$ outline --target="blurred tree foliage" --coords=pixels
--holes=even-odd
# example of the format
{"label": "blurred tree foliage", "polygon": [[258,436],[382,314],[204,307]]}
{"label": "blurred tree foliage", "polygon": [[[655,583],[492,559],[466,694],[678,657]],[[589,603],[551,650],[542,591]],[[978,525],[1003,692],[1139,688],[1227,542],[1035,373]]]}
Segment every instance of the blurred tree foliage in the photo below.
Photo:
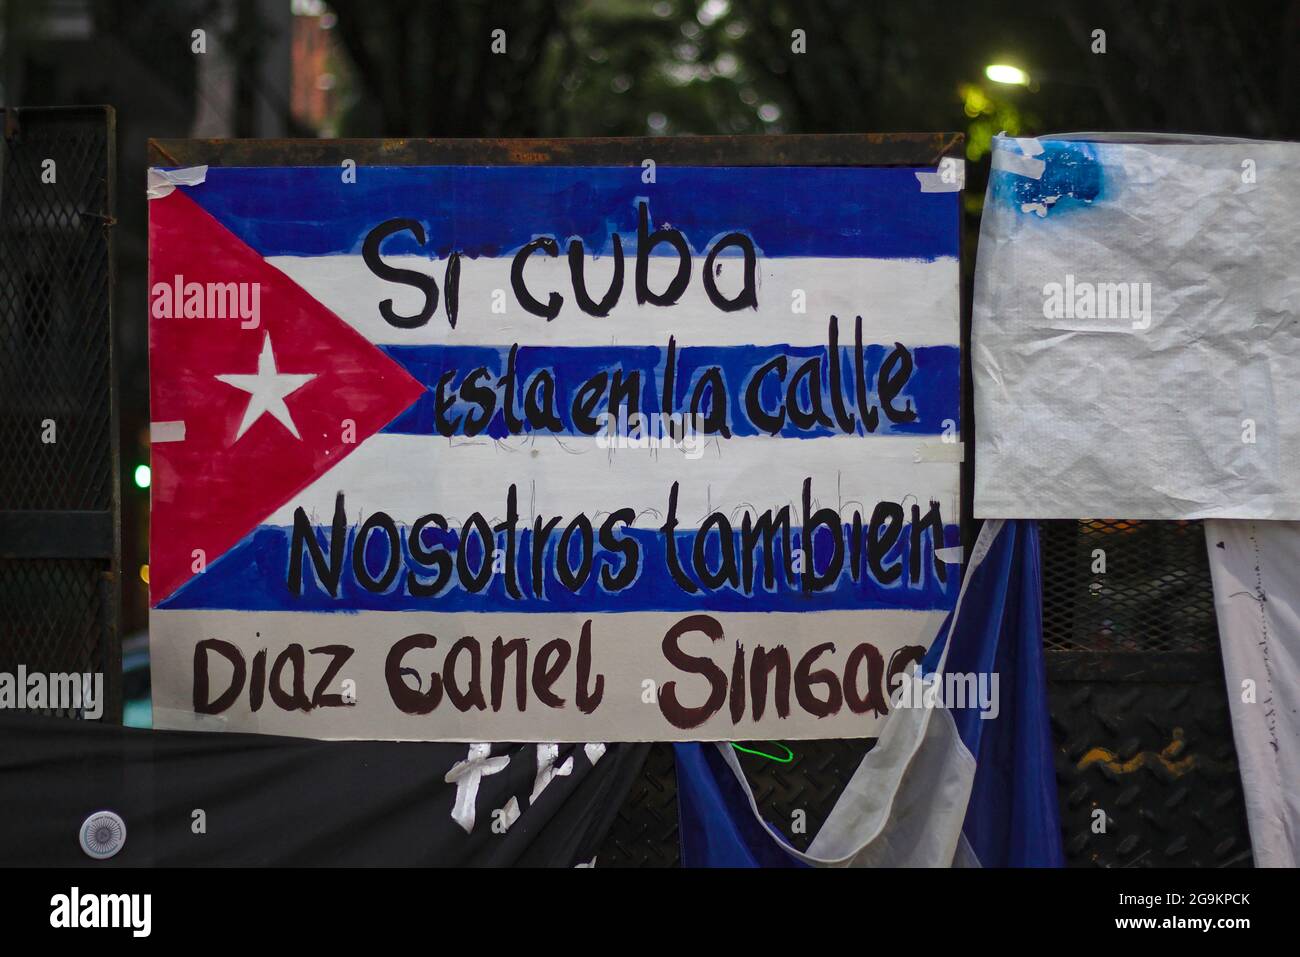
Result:
{"label": "blurred tree foliage", "polygon": [[[1269,137],[1295,137],[1300,130],[1300,0],[1269,0],[1236,4],[1175,0],[1015,3],[1010,0],[957,4],[928,0],[866,3],[861,0],[434,0],[333,0],[342,42],[356,66],[354,100],[344,124],[345,134],[443,136],[487,135],[548,136],[966,129],[975,155],[1000,128],[1016,133],[1100,129],[1178,130]],[[989,62],[1009,62],[1028,70],[1033,84],[1026,89],[988,83],[982,70]],[[505,30],[506,53],[492,53],[491,33]],[[1092,52],[1096,29],[1105,30],[1105,53]],[[793,51],[801,30],[805,53]]]}

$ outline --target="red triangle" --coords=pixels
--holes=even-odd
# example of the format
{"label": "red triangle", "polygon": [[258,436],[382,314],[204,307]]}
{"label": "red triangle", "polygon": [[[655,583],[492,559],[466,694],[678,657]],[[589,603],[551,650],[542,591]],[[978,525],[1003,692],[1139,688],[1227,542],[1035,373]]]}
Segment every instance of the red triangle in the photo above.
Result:
{"label": "red triangle", "polygon": [[[150,551],[150,597],[154,607],[192,576],[198,549],[208,564],[237,543],[263,520],[412,404],[425,388],[360,334],[260,256],[179,189],[163,198],[150,200],[149,242],[151,422],[184,422],[184,440],[153,443]],[[160,283],[173,287],[177,276],[189,283],[259,283],[259,325],[243,329],[239,318],[159,318]],[[221,374],[254,374],[268,333],[278,373],[316,376],[283,398],[300,438],[269,412],[261,415],[237,438],[251,395],[217,378]],[[355,424],[355,443],[343,442],[348,419]]]}

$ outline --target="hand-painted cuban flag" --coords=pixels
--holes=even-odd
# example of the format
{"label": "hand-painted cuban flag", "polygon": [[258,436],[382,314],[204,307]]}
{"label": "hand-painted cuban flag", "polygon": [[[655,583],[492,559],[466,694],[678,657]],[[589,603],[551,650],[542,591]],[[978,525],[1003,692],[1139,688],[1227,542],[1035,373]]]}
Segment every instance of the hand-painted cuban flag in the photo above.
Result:
{"label": "hand-painted cuban flag", "polygon": [[339,738],[559,741],[862,736],[887,712],[887,683],[924,652],[955,599],[960,576],[959,194],[926,168],[661,167],[648,181],[641,167],[389,167],[208,168],[201,176],[161,170],[150,206],[150,328],[153,473],[150,575],[156,723]]}

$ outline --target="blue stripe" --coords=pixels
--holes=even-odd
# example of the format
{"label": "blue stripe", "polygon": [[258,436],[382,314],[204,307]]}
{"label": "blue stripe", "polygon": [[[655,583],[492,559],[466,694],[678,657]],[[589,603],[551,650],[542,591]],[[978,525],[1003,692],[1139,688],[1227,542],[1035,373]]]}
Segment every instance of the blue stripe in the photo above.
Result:
{"label": "blue stripe", "polygon": [[763,257],[846,257],[929,260],[958,256],[958,193],[921,193],[914,168],[659,167],[655,184],[643,184],[641,167],[361,167],[354,183],[345,183],[335,167],[209,168],[204,184],[183,190],[224,225],[264,256],[357,254],[368,231],[392,218],[414,218],[426,227],[426,248],[419,250],[410,234],[394,235],[383,244],[384,255],[422,252],[443,257],[455,250],[472,257],[509,255],[536,237],[581,238],[589,255],[611,252],[611,231],[621,233],[625,256],[635,256],[638,198],[648,200],[651,225],[666,224],[683,231],[695,254],[703,254],[713,240],[733,231],[749,234]]}
{"label": "blue stripe", "polygon": [[1036,521],[1006,521],[981,565],[972,573],[955,630],[951,614],[920,665],[923,671],[933,675],[946,643],[952,642],[944,667],[947,672],[964,675],[998,675],[998,716],[982,715],[977,707],[949,708],[961,739],[976,761],[976,772],[962,830],[982,867],[1064,866],[1055,769],[1055,756],[1042,648],[1042,613],[1041,558]]}
{"label": "blue stripe", "polygon": [[[750,595],[726,585],[692,594],[682,590],[669,575],[664,538],[658,530],[617,528],[617,536],[634,540],[641,548],[640,576],[629,586],[611,593],[600,582],[600,570],[607,566],[614,575],[624,566],[622,554],[602,550],[597,541],[591,575],[575,593],[559,582],[553,567],[562,523],[552,534],[544,554],[544,598],[532,596],[531,529],[519,533],[518,583],[524,597],[511,597],[503,574],[494,574],[484,590],[474,594],[464,589],[453,572],[451,582],[435,597],[416,597],[407,593],[408,573],[417,573],[423,581],[432,581],[432,571],[411,559],[406,528],[400,528],[402,557],[396,577],[386,593],[370,592],[357,581],[350,561],[357,528],[351,528],[337,597],[332,597],[317,579],[304,547],[302,596],[292,594],[286,584],[293,529],[279,526],[261,526],[161,604],[162,608],[340,612],[360,611],[515,612],[745,611],[782,612],[860,609],[950,610],[957,594],[959,567],[947,565],[944,583],[935,574],[930,532],[923,533],[920,581],[909,585],[910,528],[906,528],[882,563],[888,568],[902,567],[902,576],[887,586],[872,577],[864,554],[858,582],[851,579],[847,547],[840,577],[824,590],[804,593],[798,573],[792,583],[782,573],[781,546],[776,546],[776,586],[769,592],[763,588],[761,549],[755,549],[756,589]],[[388,542],[382,533],[372,532],[367,541],[365,567],[374,579],[381,577],[388,560]],[[830,564],[833,539],[826,528],[814,532],[814,567],[823,574]],[[420,536],[423,546],[458,550],[460,534],[426,527]],[[681,567],[690,570],[693,531],[677,531],[676,549]],[[465,549],[471,573],[478,573],[484,552],[481,538],[470,534]],[[720,536],[709,534],[705,551],[710,570],[719,568]],[[951,525],[944,528],[945,547],[959,544],[959,529]],[[317,528],[317,539],[328,556],[329,529]],[[792,517],[795,548],[801,540],[797,517]],[[505,535],[499,534],[496,547],[505,550]],[[577,565],[578,542],[569,549]],[[740,532],[733,533],[739,557]]]}
{"label": "blue stripe", "polygon": [[[380,347],[429,390],[383,430],[398,434],[487,435],[498,439],[510,435],[502,405],[510,348],[490,346],[387,346]],[[561,427],[543,427],[541,431],[561,435],[595,434],[600,414],[609,410],[609,394],[616,372],[628,381],[644,415],[660,414],[668,348],[656,346],[520,347],[516,356],[512,407],[522,421],[528,386],[539,372],[548,372],[555,382],[554,410]],[[737,437],[771,434],[771,422],[755,423],[747,412],[746,395],[754,376],[774,357],[787,357],[784,378],[774,371],[764,374],[755,389],[763,414],[780,416],[800,367],[811,358],[820,357],[818,400],[831,425],[820,422],[802,429],[786,414],[779,436],[803,438],[847,434],[838,424],[831,396],[829,350],[823,346],[685,346],[676,350],[672,413],[689,414],[695,391],[708,369],[716,367],[723,377],[728,429]],[[956,345],[912,348],[913,372],[891,404],[895,410],[914,410],[916,417],[912,422],[894,422],[881,411],[876,416],[875,434],[939,435],[946,419],[959,425],[960,350]],[[842,410],[856,417],[850,434],[868,434],[857,404],[853,349],[840,348]],[[894,346],[872,344],[863,347],[868,406],[879,409],[878,373]],[[578,406],[582,429],[574,424],[575,403],[589,379],[601,372],[609,373],[600,397],[585,415]],[[457,396],[462,383],[480,367],[490,375],[470,383],[471,387],[493,393],[466,403]],[[806,415],[812,407],[808,378],[804,377],[795,389],[796,407]],[[439,382],[450,373],[444,392],[452,402],[437,412]],[[717,397],[701,402],[701,415],[710,412]],[[496,410],[488,422],[482,402]],[[639,390],[632,377],[639,373]]]}

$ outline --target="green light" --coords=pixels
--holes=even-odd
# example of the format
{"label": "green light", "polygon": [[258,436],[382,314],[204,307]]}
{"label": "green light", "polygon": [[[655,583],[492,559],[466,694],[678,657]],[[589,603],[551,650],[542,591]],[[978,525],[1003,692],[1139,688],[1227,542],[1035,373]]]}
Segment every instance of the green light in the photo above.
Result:
{"label": "green light", "polygon": [[151,479],[151,469],[147,464],[142,464],[137,466],[134,472],[134,479],[136,486],[142,489],[146,489],[150,487]]}
{"label": "green light", "polygon": [[1020,68],[1005,64],[992,64],[985,67],[985,75],[991,81],[1003,84],[1028,86],[1029,82],[1028,74]]}
{"label": "green light", "polygon": [[765,758],[780,763],[791,763],[794,759],[794,752],[784,744],[779,742],[768,742],[777,746],[786,752],[785,756],[778,756],[755,749],[751,749],[732,742],[732,746],[735,750]]}

